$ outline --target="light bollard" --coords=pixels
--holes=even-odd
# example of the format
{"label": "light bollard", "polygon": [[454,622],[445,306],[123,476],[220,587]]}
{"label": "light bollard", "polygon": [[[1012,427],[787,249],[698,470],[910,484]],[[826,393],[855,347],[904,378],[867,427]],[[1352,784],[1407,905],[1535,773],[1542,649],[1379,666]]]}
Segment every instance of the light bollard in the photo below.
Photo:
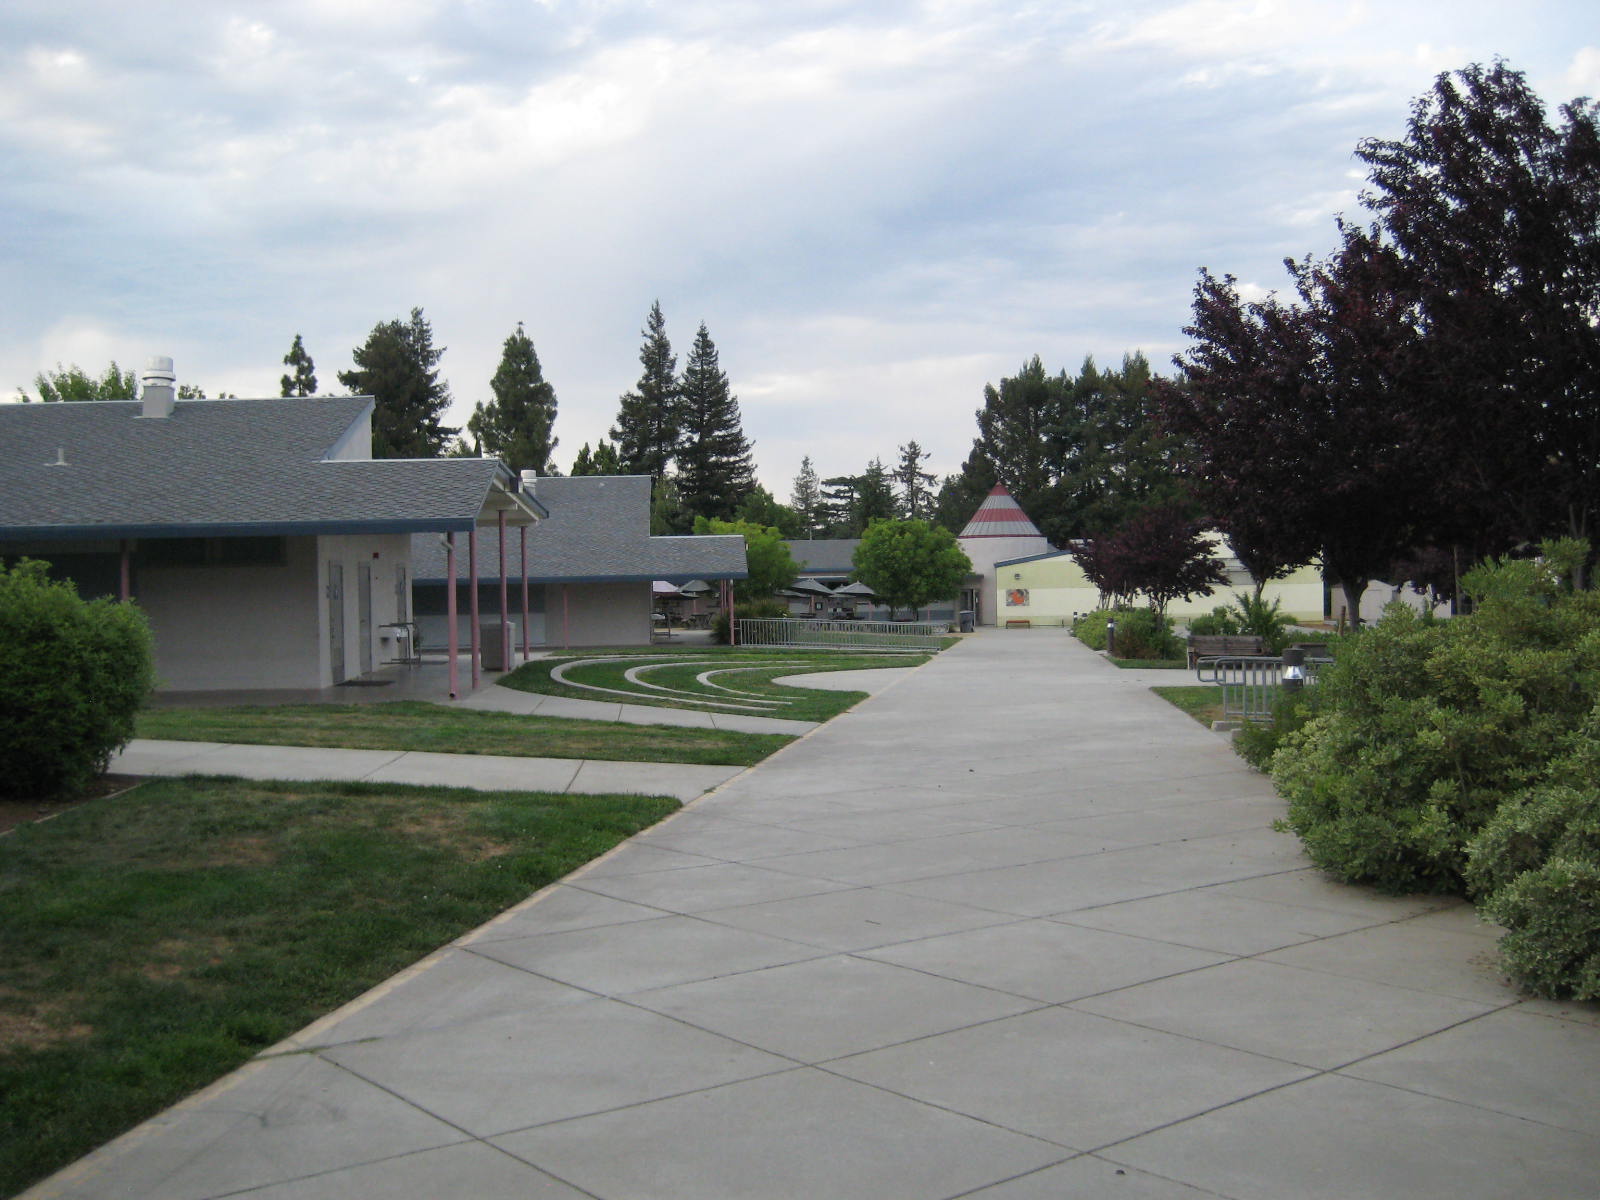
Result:
{"label": "light bollard", "polygon": [[1286,691],[1300,691],[1305,685],[1305,672],[1304,668],[1305,652],[1302,647],[1289,647],[1284,650],[1282,657],[1283,666],[1282,684]]}
{"label": "light bollard", "polygon": [[1107,655],[1111,657],[1116,657],[1116,623],[1114,619],[1107,621],[1106,625],[1107,635]]}

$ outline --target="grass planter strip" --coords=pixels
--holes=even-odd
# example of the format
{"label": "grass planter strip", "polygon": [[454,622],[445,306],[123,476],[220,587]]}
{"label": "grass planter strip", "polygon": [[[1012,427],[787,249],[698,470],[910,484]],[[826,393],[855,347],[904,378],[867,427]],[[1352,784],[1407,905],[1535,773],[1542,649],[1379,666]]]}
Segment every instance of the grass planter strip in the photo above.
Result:
{"label": "grass planter strip", "polygon": [[0,1159],[0,1196],[13,1194],[180,1099],[680,807],[672,798],[505,793],[354,783],[299,784],[189,777],[149,782],[127,793],[86,804],[0,838]]}
{"label": "grass planter strip", "polygon": [[[701,701],[737,704],[754,699],[778,701],[782,704],[759,708],[759,715],[817,722],[826,721],[867,698],[867,693],[784,686],[773,681],[788,676],[836,671],[906,668],[922,665],[931,654],[839,654],[828,652],[715,647],[670,653],[673,660],[656,667],[642,662],[647,653],[633,650],[533,660],[499,680],[500,685],[528,692],[584,699],[706,711],[706,704],[637,686],[627,676],[645,666],[639,676],[654,684],[695,694]],[[719,687],[707,687],[697,677],[714,670]],[[570,664],[579,664],[566,670],[572,685],[552,675]],[[663,648],[655,648],[656,655],[668,656]]]}
{"label": "grass planter strip", "polygon": [[647,725],[469,710],[422,702],[403,701],[366,705],[316,705],[149,709],[137,717],[137,737],[209,742],[498,755],[506,756],[747,766],[757,763],[794,739],[786,735],[745,733],[680,726]]}
{"label": "grass planter strip", "polygon": [[1187,686],[1158,686],[1151,689],[1155,694],[1186,713],[1209,728],[1213,722],[1223,718],[1223,700],[1221,688],[1215,685],[1191,685]]}

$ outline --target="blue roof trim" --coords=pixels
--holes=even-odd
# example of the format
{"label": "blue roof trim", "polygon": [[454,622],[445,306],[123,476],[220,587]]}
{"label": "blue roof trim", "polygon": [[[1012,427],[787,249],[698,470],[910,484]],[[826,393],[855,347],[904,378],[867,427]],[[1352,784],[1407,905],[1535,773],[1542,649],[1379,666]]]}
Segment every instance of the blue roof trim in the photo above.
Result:
{"label": "blue roof trim", "polygon": [[[681,576],[654,574],[558,576],[538,573],[531,571],[528,576],[529,582],[578,584],[637,583],[653,582],[658,579],[680,585],[698,578],[709,578],[705,575]],[[448,581],[444,576],[414,578],[414,585],[445,587]],[[499,576],[480,572],[478,579],[479,585],[498,583]],[[749,577],[746,572],[739,574],[716,574],[713,578],[744,579]],[[517,574],[507,575],[508,582],[520,582],[521,576]],[[464,576],[457,581],[463,583],[469,582]],[[458,546],[458,555],[465,553],[463,548]]]}
{"label": "blue roof trim", "polygon": [[477,524],[471,519],[371,519],[355,521],[232,523],[228,524],[52,526],[0,527],[0,541],[19,542],[69,541],[107,539],[158,539],[212,537],[337,535],[346,533],[391,534],[470,532]]}
{"label": "blue roof trim", "polygon": [[1000,560],[994,564],[996,568],[1003,566],[1015,565],[1039,561],[1046,559],[1064,557],[1072,557],[1071,551],[1054,551],[1006,560]]}

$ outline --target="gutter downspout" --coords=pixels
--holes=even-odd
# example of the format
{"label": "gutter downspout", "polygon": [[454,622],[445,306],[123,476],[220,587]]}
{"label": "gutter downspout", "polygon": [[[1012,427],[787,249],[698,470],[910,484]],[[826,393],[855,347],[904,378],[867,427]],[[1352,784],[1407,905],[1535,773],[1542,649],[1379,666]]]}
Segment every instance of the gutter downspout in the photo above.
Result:
{"label": "gutter downspout", "polygon": [[522,647],[523,660],[527,662],[530,653],[528,580],[526,558],[526,544],[527,526],[520,526],[521,577],[521,597],[523,630]]}

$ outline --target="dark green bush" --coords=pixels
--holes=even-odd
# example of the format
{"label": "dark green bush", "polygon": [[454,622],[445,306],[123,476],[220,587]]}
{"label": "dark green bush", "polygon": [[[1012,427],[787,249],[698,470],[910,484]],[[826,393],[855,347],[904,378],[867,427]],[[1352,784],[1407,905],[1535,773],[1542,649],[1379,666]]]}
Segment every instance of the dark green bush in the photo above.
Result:
{"label": "dark green bush", "polygon": [[1282,611],[1280,599],[1275,597],[1270,604],[1255,595],[1236,594],[1233,600],[1233,608],[1237,621],[1238,633],[1263,638],[1267,654],[1279,655],[1290,640],[1289,630],[1293,623],[1293,618]]}
{"label": "dark green bush", "polygon": [[1199,615],[1188,619],[1188,633],[1192,635],[1237,635],[1242,632],[1237,615],[1229,606],[1221,605],[1214,607],[1211,613]]}
{"label": "dark green bush", "polygon": [[[788,605],[774,597],[735,604],[735,620],[787,618],[791,615]],[[714,643],[728,645],[729,635],[729,620],[726,611],[720,613],[713,619],[711,627]]]}
{"label": "dark green bush", "polygon": [[1483,907],[1484,914],[1509,930],[1499,943],[1502,965],[1522,986],[1538,995],[1586,1000],[1600,999],[1600,859],[1592,857],[1577,859],[1553,857],[1538,868],[1518,875],[1512,882],[1489,897]]}
{"label": "dark green bush", "polygon": [[1115,614],[1114,610],[1102,609],[1080,615],[1073,623],[1072,631],[1077,638],[1090,648],[1097,651],[1104,651],[1107,646],[1107,623]]}
{"label": "dark green bush", "polygon": [[70,584],[49,581],[44,563],[24,560],[10,568],[0,568],[0,704],[0,794],[21,798],[49,798],[80,790],[105,769],[112,755],[133,737],[134,717],[153,687],[152,642],[146,619],[134,606],[105,600],[83,601]]}
{"label": "dark green bush", "polygon": [[1174,632],[1171,620],[1147,608],[1118,607],[1091,612],[1078,617],[1073,626],[1073,632],[1084,644],[1098,651],[1106,651],[1109,644],[1107,622],[1116,620],[1116,657],[1120,659],[1164,660],[1180,659],[1185,656],[1185,644]]}
{"label": "dark green bush", "polygon": [[1316,863],[1341,877],[1395,890],[1463,890],[1468,842],[1493,819],[1506,797],[1544,782],[1548,766],[1600,696],[1600,596],[1567,591],[1561,584],[1560,546],[1548,546],[1546,563],[1508,562],[1474,570],[1462,582],[1479,601],[1477,614],[1439,624],[1395,605],[1376,626],[1343,644],[1334,665],[1324,670],[1318,686],[1322,710],[1284,740],[1272,760],[1274,781],[1289,803],[1289,821]]}
{"label": "dark green bush", "polygon": [[1270,771],[1273,756],[1291,734],[1298,732],[1321,710],[1323,693],[1319,687],[1312,686],[1293,692],[1283,691],[1273,700],[1270,722],[1248,722],[1234,737],[1233,745],[1236,752],[1260,772]]}

